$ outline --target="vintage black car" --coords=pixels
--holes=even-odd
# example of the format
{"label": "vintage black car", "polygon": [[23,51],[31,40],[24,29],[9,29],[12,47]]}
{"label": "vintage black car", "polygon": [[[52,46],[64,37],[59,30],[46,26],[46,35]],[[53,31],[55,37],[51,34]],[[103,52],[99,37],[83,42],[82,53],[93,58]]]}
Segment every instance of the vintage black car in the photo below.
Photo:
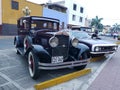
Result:
{"label": "vintage black car", "polygon": [[90,48],[90,52],[92,57],[101,56],[106,54],[110,54],[115,52],[117,50],[118,46],[117,44],[112,43],[105,40],[100,39],[99,37],[93,38],[86,32],[85,31],[73,30],[68,30],[68,34],[69,33],[71,37],[77,38],[79,41],[79,43],[82,43],[86,45]]}
{"label": "vintage black car", "polygon": [[40,70],[49,70],[60,69],[65,68],[74,67],[78,69],[84,69],[86,66],[88,62],[90,57],[89,48],[88,46],[78,43],[78,39],[74,38],[70,39],[68,34],[64,31],[59,31],[59,20],[57,19],[50,18],[46,17],[30,16],[28,17],[22,17],[19,19],[18,20],[18,34],[14,39],[14,44],[17,50],[17,53],[22,55],[26,57],[28,61],[29,69],[30,76],[34,79],[36,79],[38,78],[40,74]]}

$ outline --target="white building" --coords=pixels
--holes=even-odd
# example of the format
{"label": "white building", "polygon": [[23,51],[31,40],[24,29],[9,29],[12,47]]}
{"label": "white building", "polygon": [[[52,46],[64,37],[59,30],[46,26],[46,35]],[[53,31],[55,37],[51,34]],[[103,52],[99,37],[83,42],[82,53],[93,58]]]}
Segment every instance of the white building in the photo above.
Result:
{"label": "white building", "polygon": [[62,5],[68,8],[67,12],[68,16],[68,20],[67,18],[68,22],[68,26],[79,25],[79,26],[83,26],[84,28],[85,24],[85,19],[86,17],[85,8],[81,5],[80,1],[74,0],[61,0],[63,1],[55,2],[56,3]]}

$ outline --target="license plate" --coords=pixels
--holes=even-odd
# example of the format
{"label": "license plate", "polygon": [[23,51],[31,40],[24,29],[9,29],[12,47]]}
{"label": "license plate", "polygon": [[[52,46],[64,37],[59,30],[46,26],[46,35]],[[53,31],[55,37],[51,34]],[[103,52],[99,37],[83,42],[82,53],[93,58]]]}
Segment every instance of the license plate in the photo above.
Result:
{"label": "license plate", "polygon": [[52,57],[52,63],[59,63],[63,62],[63,56],[56,56]]}

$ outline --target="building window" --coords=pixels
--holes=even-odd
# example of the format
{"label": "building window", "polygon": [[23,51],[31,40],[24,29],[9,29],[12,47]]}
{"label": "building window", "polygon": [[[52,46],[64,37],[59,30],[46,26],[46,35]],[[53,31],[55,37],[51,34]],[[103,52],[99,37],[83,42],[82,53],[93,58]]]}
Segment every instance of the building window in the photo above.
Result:
{"label": "building window", "polygon": [[80,17],[79,20],[79,22],[83,22],[83,17]]}
{"label": "building window", "polygon": [[83,13],[84,9],[83,7],[80,7],[80,13]]}
{"label": "building window", "polygon": [[77,6],[76,4],[73,4],[73,10],[76,10]]}
{"label": "building window", "polygon": [[11,7],[12,9],[19,10],[19,3],[15,1],[12,0],[11,3]]}
{"label": "building window", "polygon": [[76,17],[74,14],[72,17],[73,22],[74,20],[75,22]]}

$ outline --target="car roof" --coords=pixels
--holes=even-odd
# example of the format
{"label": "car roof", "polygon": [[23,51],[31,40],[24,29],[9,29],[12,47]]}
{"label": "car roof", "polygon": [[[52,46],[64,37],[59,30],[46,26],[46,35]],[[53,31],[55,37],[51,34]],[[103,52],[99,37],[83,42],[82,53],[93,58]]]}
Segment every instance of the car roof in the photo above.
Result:
{"label": "car roof", "polygon": [[32,18],[31,19],[44,20],[49,21],[58,22],[59,24],[60,20],[58,19],[52,18],[39,16],[25,16],[18,19]]}

